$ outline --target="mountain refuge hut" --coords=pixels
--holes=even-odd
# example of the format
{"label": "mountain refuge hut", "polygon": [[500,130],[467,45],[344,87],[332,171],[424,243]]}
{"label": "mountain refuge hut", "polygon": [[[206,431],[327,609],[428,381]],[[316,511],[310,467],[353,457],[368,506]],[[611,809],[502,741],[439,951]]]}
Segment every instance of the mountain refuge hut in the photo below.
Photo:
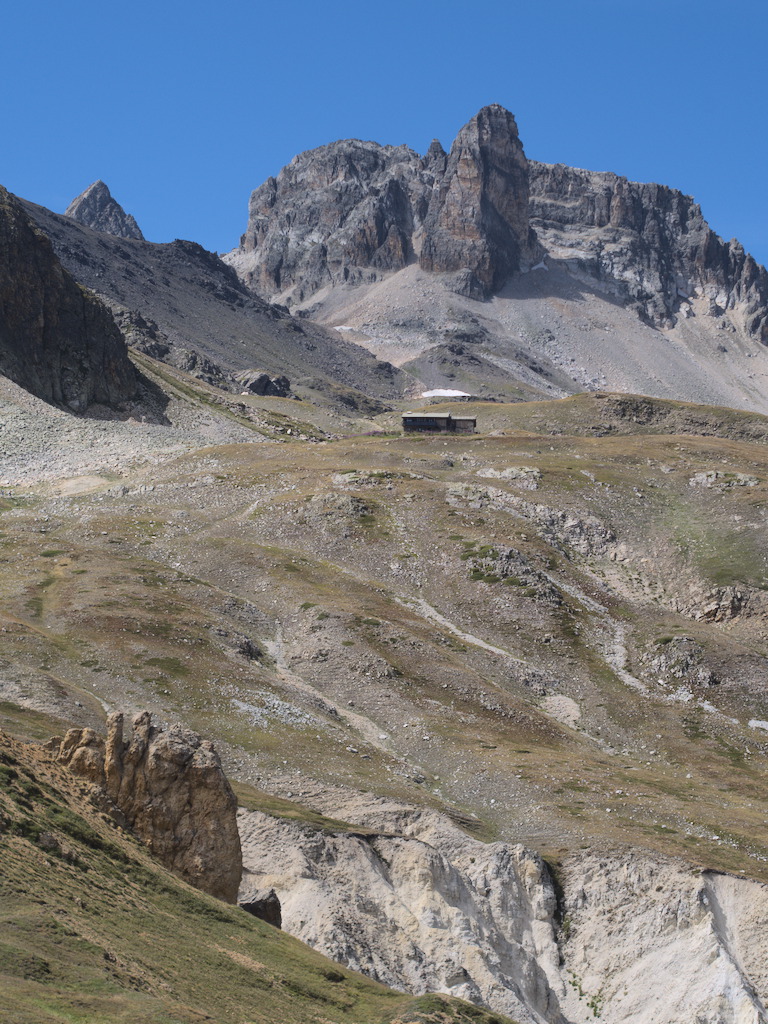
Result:
{"label": "mountain refuge hut", "polygon": [[464,416],[456,416],[450,413],[426,412],[422,413],[408,412],[402,415],[403,432],[454,433],[474,433],[476,428],[476,417]]}

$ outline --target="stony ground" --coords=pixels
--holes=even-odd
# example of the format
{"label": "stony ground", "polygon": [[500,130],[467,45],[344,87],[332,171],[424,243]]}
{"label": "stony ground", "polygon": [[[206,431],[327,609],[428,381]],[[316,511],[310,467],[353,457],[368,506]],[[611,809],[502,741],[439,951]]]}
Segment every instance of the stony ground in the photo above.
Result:
{"label": "stony ground", "polygon": [[[1,722],[19,735],[39,737],[70,724],[102,726],[106,709],[152,710],[161,723],[179,720],[216,741],[243,805],[314,828],[334,828],[333,818],[364,825],[376,800],[440,812],[477,839],[521,844],[565,866],[586,849],[613,862],[631,848],[641,857],[676,856],[682,864],[759,879],[768,877],[765,823],[768,739],[765,518],[768,483],[764,419],[666,403],[631,406],[610,398],[478,408],[493,430],[469,437],[338,436],[305,417],[299,423],[264,407],[212,404],[210,391],[179,375],[165,413],[171,424],[68,418],[5,387],[0,508],[0,702]],[[603,982],[592,979],[581,988],[593,998]],[[401,832],[406,826],[402,809],[391,820]]]}
{"label": "stony ground", "polygon": [[[341,334],[421,376],[431,387],[452,387],[492,397],[537,391],[547,397],[558,397],[578,391],[603,389],[768,412],[768,356],[764,347],[728,328],[727,317],[716,321],[706,316],[707,300],[691,298],[673,329],[659,330],[644,324],[631,309],[626,309],[598,290],[594,282],[581,281],[551,261],[549,266],[515,278],[499,294],[482,303],[448,291],[440,279],[412,265],[372,285],[336,289],[314,295],[307,304],[320,321],[342,329]],[[453,345],[453,353],[442,348]]]}
{"label": "stony ground", "polygon": [[[197,436],[155,424],[74,421],[49,412],[60,452],[54,461],[46,421],[16,407],[26,426],[13,434],[29,462],[7,459],[4,534],[5,697],[72,718],[100,713],[99,701],[176,715],[228,744],[228,767],[279,794],[311,794],[328,787],[374,790],[476,816],[480,830],[556,851],[600,836],[717,856],[718,862],[761,872],[766,854],[755,831],[764,779],[765,657],[764,449],[761,442],[639,434],[591,438],[528,434],[444,440],[377,437],[304,442],[275,432],[280,444],[205,405]],[[246,431],[260,442],[210,447],[217,433],[234,442]],[[719,788],[728,793],[726,825]]]}

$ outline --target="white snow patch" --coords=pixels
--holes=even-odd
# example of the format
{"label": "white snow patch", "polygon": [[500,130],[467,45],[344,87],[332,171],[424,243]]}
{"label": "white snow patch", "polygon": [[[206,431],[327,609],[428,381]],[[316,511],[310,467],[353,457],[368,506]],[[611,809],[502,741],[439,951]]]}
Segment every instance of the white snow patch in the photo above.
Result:
{"label": "white snow patch", "polygon": [[442,397],[471,397],[470,394],[462,391],[449,389],[434,389],[421,393],[421,398]]}
{"label": "white snow patch", "polygon": [[751,719],[748,723],[748,727],[755,729],[760,729],[768,731],[768,721],[762,720]]}
{"label": "white snow patch", "polygon": [[343,325],[333,327],[338,332],[351,332],[356,330],[356,328],[352,326],[344,325]]}

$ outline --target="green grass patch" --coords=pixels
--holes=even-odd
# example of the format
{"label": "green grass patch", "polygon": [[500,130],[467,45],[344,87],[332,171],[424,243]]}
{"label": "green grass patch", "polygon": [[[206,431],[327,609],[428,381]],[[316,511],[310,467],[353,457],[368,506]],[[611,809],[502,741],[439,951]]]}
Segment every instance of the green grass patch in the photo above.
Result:
{"label": "green grass patch", "polygon": [[180,677],[185,677],[190,674],[190,670],[188,666],[175,657],[165,656],[167,657],[152,657],[145,660],[145,664],[151,666],[159,668],[161,671],[168,675]]}

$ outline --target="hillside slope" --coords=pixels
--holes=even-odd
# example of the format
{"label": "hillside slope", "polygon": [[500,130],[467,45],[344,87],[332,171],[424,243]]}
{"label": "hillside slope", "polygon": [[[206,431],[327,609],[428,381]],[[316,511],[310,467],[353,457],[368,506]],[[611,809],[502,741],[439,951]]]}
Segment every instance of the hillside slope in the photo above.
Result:
{"label": "hillside slope", "polygon": [[392,991],[336,965],[285,934],[239,910],[191,888],[152,860],[137,842],[88,802],[88,789],[51,762],[45,752],[0,734],[0,837],[2,904],[0,911],[0,1020],[5,1024],[45,1024],[98,1021],[191,1024],[202,1021],[367,1024],[372,1020],[387,1024],[503,1024],[502,1017],[438,996],[420,1000]]}
{"label": "hillside slope", "polygon": [[[747,952],[758,941],[726,936],[759,934],[763,889],[747,880],[768,881],[768,848],[764,841],[768,740],[765,514],[768,420],[758,415],[601,393],[554,402],[470,404],[486,434],[426,437],[385,434],[313,440],[303,429],[252,442],[152,450],[143,462],[94,470],[95,451],[78,421],[63,435],[58,467],[31,451],[23,475],[11,476],[15,455],[4,455],[0,526],[4,570],[0,582],[0,719],[5,729],[34,739],[71,724],[104,729],[105,708],[150,709],[160,723],[177,720],[215,741],[242,804],[253,813],[300,823],[303,839],[257,817],[267,847],[245,841],[249,871],[279,888],[287,927],[343,962],[418,992],[439,987],[480,999],[519,1019],[588,1021],[596,999],[611,1024],[635,1021],[644,995],[627,942],[642,942],[644,963],[683,956],[701,1013],[721,1024],[717,978],[734,978],[749,1021],[761,1021],[764,977]],[[513,885],[493,860],[517,848],[542,916],[521,913],[508,937],[509,961],[497,962],[500,927],[486,898]],[[183,393],[190,421],[209,409],[209,389],[186,380]],[[676,1024],[689,997],[683,984],[677,997],[656,1020]],[[120,436],[141,425],[104,424],[104,439]],[[542,866],[542,856],[556,869],[560,896]],[[272,866],[268,850],[293,849]],[[534,982],[543,970],[554,998]],[[325,875],[332,853],[340,873]],[[324,897],[313,898],[308,873]],[[609,929],[621,918],[620,940]]]}
{"label": "hillside slope", "polygon": [[131,342],[151,355],[164,358],[215,383],[222,383],[222,375],[255,368],[287,376],[296,384],[307,383],[328,400],[336,389],[360,400],[364,394],[382,401],[399,398],[414,383],[408,374],[374,358],[367,350],[343,340],[336,332],[298,320],[250,294],[221,259],[194,243],[179,240],[166,244],[156,244],[97,231],[27,202],[24,207],[48,237],[66,268],[80,282],[107,299]]}

